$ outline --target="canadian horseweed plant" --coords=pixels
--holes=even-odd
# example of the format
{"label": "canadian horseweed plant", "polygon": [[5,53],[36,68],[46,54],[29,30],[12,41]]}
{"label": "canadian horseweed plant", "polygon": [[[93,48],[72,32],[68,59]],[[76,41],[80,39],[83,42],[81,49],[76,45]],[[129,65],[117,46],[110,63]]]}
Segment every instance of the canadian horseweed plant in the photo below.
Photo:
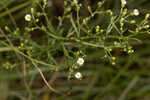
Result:
{"label": "canadian horseweed plant", "polygon": [[[103,7],[105,0],[101,1],[97,3],[97,7],[93,8],[90,6],[85,7],[77,0],[64,0],[64,11],[62,16],[57,16],[57,24],[52,24],[52,18],[48,16],[46,9],[47,7],[47,1],[43,0],[42,2],[36,2],[37,6],[32,8],[24,17],[24,21],[26,25],[24,29],[17,27],[15,30],[7,26],[5,26],[2,39],[0,42],[3,46],[11,48],[7,51],[13,50],[17,54],[19,54],[26,63],[26,66],[36,65],[41,66],[48,66],[51,71],[68,70],[68,79],[74,78],[82,80],[83,76],[79,69],[85,65],[87,61],[86,60],[88,56],[87,51],[88,48],[97,49],[103,49],[104,51],[102,58],[109,61],[113,65],[117,65],[117,57],[113,56],[113,50],[118,49],[122,52],[130,55],[135,52],[131,44],[132,41],[139,41],[136,36],[140,34],[150,34],[150,29],[148,20],[150,16],[148,12],[143,19],[139,22],[135,21],[140,15],[140,11],[137,9],[133,9],[132,11],[128,11],[127,6],[126,8],[127,2],[126,0],[121,0],[120,3],[121,4],[119,13],[116,13],[109,9],[105,10],[104,11]],[[20,65],[20,63],[16,63],[18,58],[13,52],[6,52],[6,62],[2,65],[7,69],[16,67]],[[93,21],[100,16],[104,16],[105,18],[104,20],[98,23]],[[84,11],[88,12],[86,16],[80,13]],[[38,11],[36,7],[41,8]],[[41,17],[45,21],[41,21]],[[36,34],[36,37],[32,36]],[[7,56],[7,55],[11,54],[11,56]]]}

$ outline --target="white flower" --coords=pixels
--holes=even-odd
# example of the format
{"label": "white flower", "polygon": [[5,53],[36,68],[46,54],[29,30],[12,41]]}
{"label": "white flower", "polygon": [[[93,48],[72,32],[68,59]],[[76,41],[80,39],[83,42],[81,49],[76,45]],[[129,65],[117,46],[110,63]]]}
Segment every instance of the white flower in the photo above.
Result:
{"label": "white flower", "polygon": [[121,0],[121,4],[126,5],[127,4],[126,0]]}
{"label": "white flower", "polygon": [[83,58],[82,58],[78,58],[77,63],[78,64],[81,66],[82,64],[83,66],[84,60]]}
{"label": "white flower", "polygon": [[137,15],[138,17],[139,13],[138,9],[134,9],[133,13],[136,17]]}
{"label": "white flower", "polygon": [[31,15],[30,14],[26,14],[25,17],[26,22],[27,21],[31,21]]}
{"label": "white flower", "polygon": [[81,79],[82,78],[82,74],[79,72],[78,71],[75,75],[75,76],[77,79]]}

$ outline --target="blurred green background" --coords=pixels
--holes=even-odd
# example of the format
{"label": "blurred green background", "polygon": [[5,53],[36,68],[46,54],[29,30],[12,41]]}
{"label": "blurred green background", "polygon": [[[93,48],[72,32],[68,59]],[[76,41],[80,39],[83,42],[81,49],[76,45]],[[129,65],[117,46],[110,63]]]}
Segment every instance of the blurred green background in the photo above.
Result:
{"label": "blurred green background", "polygon": [[[49,71],[49,68],[45,67],[41,67],[41,71],[42,70],[46,78],[55,89],[67,94],[66,97],[50,92],[43,82],[39,73],[35,68],[27,68],[27,80],[29,84],[31,91],[32,100],[150,100],[150,40],[150,35],[141,35],[136,37],[141,40],[141,43],[133,42],[132,44],[136,52],[131,55],[120,54],[118,50],[114,50],[114,54],[117,58],[117,65],[113,66],[107,63],[101,58],[103,54],[103,50],[90,48],[87,52],[89,56],[85,60],[85,64],[81,69],[81,73],[83,73],[83,79],[81,80],[71,79],[73,80],[67,80],[67,73],[64,71],[57,72],[53,72]],[[22,72],[21,68],[16,67],[8,70],[4,68],[0,67],[0,100],[26,100],[30,99],[29,91],[25,88],[23,78]],[[36,7],[33,0],[0,0],[0,27],[8,26],[12,29],[14,28],[13,21],[11,18],[11,16],[15,19],[17,26],[21,28],[25,27],[26,23],[24,21],[24,15],[30,12],[30,7]],[[128,0],[127,7],[130,11],[130,9],[139,8],[140,12],[142,18],[146,13],[150,13],[150,0]],[[47,13],[53,18],[62,14],[63,0],[48,0],[48,4]],[[111,9],[117,13],[120,9],[120,0],[106,0],[106,2],[104,5],[104,9]],[[85,5],[90,4],[94,9],[96,3],[100,0],[78,0]],[[0,52],[0,65],[4,64],[3,63],[3,52]],[[101,20],[100,16],[97,20]],[[140,18],[136,20],[140,20]]]}

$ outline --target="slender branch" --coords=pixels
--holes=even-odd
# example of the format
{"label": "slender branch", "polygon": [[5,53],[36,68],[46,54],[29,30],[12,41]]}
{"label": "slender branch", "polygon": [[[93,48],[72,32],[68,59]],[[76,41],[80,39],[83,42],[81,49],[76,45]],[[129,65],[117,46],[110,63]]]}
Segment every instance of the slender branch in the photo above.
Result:
{"label": "slender branch", "polygon": [[1,34],[5,37],[8,42],[10,46],[13,50],[15,53],[17,57],[20,62],[20,63],[22,66],[23,73],[25,86],[29,94],[29,99],[27,100],[31,100],[32,96],[32,93],[30,87],[29,87],[27,82],[26,79],[26,63],[24,59],[17,53],[13,44],[11,41],[0,27],[0,30]]}
{"label": "slender branch", "polygon": [[56,90],[48,83],[43,74],[41,70],[34,61],[35,60],[31,59],[32,64],[34,65],[39,72],[43,80],[49,89],[54,92],[58,94],[64,95],[62,93]]}
{"label": "slender branch", "polygon": [[26,71],[26,63],[24,59],[23,62],[23,66],[22,64],[23,68],[23,75],[24,73],[23,77],[24,75],[24,80],[25,86],[27,89],[29,93],[29,95],[28,100],[32,100],[32,93],[30,87],[27,83],[26,76],[27,76]]}
{"label": "slender branch", "polygon": [[16,55],[20,62],[22,62],[22,57],[15,51],[15,47],[14,47],[12,42],[11,41],[0,27],[0,30],[1,34],[5,37],[8,42],[10,46],[14,51]]}
{"label": "slender branch", "polygon": [[[0,27],[0,30],[1,34],[5,37],[8,42],[10,46],[14,51],[17,57],[20,61],[23,67],[24,77],[25,78],[26,78],[26,70],[25,60],[23,60],[23,59],[16,51],[12,42],[11,41]],[[32,58],[30,59],[32,63],[36,68],[39,72],[42,78],[49,89],[54,92],[58,94],[64,95],[62,93],[56,90],[48,83],[43,74],[41,70],[36,64]],[[26,79],[25,80],[24,78],[25,84],[25,85],[29,93],[30,95],[31,93],[30,89],[26,81]]]}

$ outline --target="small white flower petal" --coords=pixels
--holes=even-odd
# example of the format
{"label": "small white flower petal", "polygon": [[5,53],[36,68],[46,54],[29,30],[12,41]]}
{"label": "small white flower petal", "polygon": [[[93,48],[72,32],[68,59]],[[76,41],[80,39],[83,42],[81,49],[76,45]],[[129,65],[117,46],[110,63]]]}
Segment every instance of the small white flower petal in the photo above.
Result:
{"label": "small white flower petal", "polygon": [[26,22],[27,21],[31,21],[31,15],[30,14],[26,14],[25,17]]}
{"label": "small white flower petal", "polygon": [[75,76],[77,79],[81,79],[82,78],[82,74],[79,72],[78,71],[75,75]]}
{"label": "small white flower petal", "polygon": [[139,14],[139,10],[138,9],[134,9],[133,13],[134,13],[135,16],[138,16]]}
{"label": "small white flower petal", "polygon": [[84,59],[82,58],[78,58],[77,63],[77,64],[82,65],[83,65],[84,61]]}

